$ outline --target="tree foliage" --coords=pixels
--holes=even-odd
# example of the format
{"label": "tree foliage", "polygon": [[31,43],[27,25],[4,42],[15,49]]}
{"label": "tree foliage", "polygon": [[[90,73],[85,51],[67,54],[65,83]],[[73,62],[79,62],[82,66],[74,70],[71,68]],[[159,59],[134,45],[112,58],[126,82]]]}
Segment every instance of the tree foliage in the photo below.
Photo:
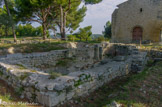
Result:
{"label": "tree foliage", "polygon": [[105,30],[103,32],[104,37],[107,38],[111,38],[112,33],[111,30],[111,22],[109,20],[104,27]]}
{"label": "tree foliage", "polygon": [[16,28],[16,32],[17,36],[20,36],[18,37],[23,36],[30,36],[28,37],[41,36],[42,34],[42,27],[41,26],[39,27],[34,28],[36,27],[34,27],[30,24],[23,25],[19,24]]}
{"label": "tree foliage", "polygon": [[85,3],[88,4],[94,4],[99,3],[103,0],[85,0]]}
{"label": "tree foliage", "polygon": [[[57,4],[59,9],[59,12],[54,12],[57,13],[57,18],[54,20],[56,20],[55,22],[60,30],[60,33],[63,40],[67,37],[65,35],[67,31],[72,31],[76,30],[79,26],[80,22],[82,22],[85,15],[86,10],[87,10],[85,6],[84,6],[81,8],[79,8],[79,7],[81,3],[81,1],[80,0],[76,1],[78,0],[57,0]],[[55,17],[55,14],[54,15]]]}
{"label": "tree foliage", "polygon": [[42,25],[43,33],[43,39],[45,40],[47,38],[47,34],[48,26],[50,22],[50,13],[52,8],[51,4],[53,4],[53,0],[15,0],[16,4],[16,8],[18,15],[21,19],[22,21],[29,22],[37,22]]}
{"label": "tree foliage", "polygon": [[79,9],[75,8],[75,9],[70,11],[68,16],[67,17],[67,24],[66,28],[68,28],[68,30],[72,32],[73,31],[75,31],[79,26],[80,28],[80,23],[82,22],[84,17],[86,14],[85,13],[87,9],[84,5],[83,7]]}
{"label": "tree foliage", "polygon": [[[86,10],[87,10],[86,6],[80,7],[80,5],[82,2],[86,4],[95,4],[100,2],[103,0],[0,0],[0,5],[6,12],[4,15],[0,14],[0,21],[2,20],[6,22],[0,22],[0,28],[1,30],[2,26],[9,30],[10,26],[10,24],[12,25],[11,27],[13,30],[14,33],[15,26],[13,26],[13,21],[15,25],[17,23],[21,23],[25,24],[29,22],[31,23],[34,22],[40,23],[42,28],[41,32],[42,31],[41,35],[43,35],[43,39],[45,40],[46,39],[49,32],[47,31],[50,29],[54,30],[55,31],[58,29],[60,29],[60,34],[63,39],[65,39],[66,36],[65,36],[67,32],[71,32],[71,33],[77,29],[82,21],[83,21],[84,17],[86,14]],[[34,33],[31,31],[32,34],[25,32],[24,31],[23,29],[29,30],[30,29],[31,30],[32,26],[27,24],[26,26],[18,25],[16,28],[16,33],[20,36],[24,35],[25,36],[30,35],[28,36],[35,34],[37,35],[37,33]],[[23,31],[25,34],[22,34]],[[4,16],[7,15],[8,13],[8,16]],[[5,5],[5,6],[2,5],[6,4]]]}
{"label": "tree foliage", "polygon": [[9,16],[8,18],[8,15],[5,9],[0,8],[0,36],[6,36],[10,35],[11,31],[10,33],[12,25],[12,21],[11,21]]}
{"label": "tree foliage", "polygon": [[91,39],[92,31],[91,32],[92,26],[86,26],[88,27],[80,28],[77,36],[77,37],[81,39],[79,40],[89,41],[87,40]]}
{"label": "tree foliage", "polygon": [[[0,16],[5,18],[7,18],[2,21],[7,21],[2,23],[4,24],[7,23],[10,25],[3,25],[5,26],[5,30],[8,30],[8,27],[11,25],[13,35],[15,43],[16,41],[15,26],[14,18],[13,17],[11,13],[11,10],[15,9],[14,8],[14,1],[12,0],[0,0],[0,5],[2,10],[7,12],[5,13],[4,11],[2,15],[1,13],[2,16]],[[6,35],[8,35],[7,31],[5,31],[6,33]],[[0,19],[2,20],[4,18],[2,18]],[[9,16],[6,16],[7,15]]]}

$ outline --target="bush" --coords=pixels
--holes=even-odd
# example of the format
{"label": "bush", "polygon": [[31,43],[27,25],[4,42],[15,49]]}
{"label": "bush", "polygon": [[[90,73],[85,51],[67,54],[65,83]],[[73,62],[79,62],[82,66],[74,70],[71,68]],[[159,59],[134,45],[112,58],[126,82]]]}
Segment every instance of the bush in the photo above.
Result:
{"label": "bush", "polygon": [[68,35],[68,37],[67,37],[69,41],[71,41],[76,40],[76,36],[74,35]]}
{"label": "bush", "polygon": [[106,41],[105,40],[104,36],[101,36],[97,38],[94,40],[100,42]]}
{"label": "bush", "polygon": [[80,41],[80,38],[78,38],[78,35],[71,35],[67,36],[68,40],[71,41]]}
{"label": "bush", "polygon": [[152,66],[154,64],[154,60],[150,59],[149,61],[148,59],[147,66]]}
{"label": "bush", "polygon": [[50,72],[50,76],[49,79],[57,79],[55,78],[59,77],[63,75],[60,73],[54,72]]}

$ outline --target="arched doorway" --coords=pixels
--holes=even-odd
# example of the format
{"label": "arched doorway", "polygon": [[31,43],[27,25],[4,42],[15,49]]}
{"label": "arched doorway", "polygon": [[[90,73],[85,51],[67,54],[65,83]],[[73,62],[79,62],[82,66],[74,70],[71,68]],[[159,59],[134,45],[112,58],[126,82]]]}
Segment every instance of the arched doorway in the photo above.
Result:
{"label": "arched doorway", "polygon": [[143,39],[142,38],[143,31],[141,27],[135,27],[133,30],[133,34],[132,35],[133,37],[132,38],[133,42],[139,42]]}

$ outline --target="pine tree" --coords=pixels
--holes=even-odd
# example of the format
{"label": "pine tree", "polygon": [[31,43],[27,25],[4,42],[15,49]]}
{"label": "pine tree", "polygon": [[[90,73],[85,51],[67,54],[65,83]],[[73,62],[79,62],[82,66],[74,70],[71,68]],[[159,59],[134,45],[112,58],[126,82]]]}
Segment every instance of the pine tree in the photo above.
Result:
{"label": "pine tree", "polygon": [[12,16],[8,5],[8,1],[6,0],[4,0],[4,3],[7,10],[7,13],[9,17],[9,19],[12,25],[12,30],[14,38],[14,42],[18,41],[17,40],[16,36],[15,29],[14,21]]}
{"label": "pine tree", "polygon": [[111,38],[111,34],[112,36],[111,31],[111,22],[109,20],[104,27],[105,31],[103,31],[103,34],[105,38]]}
{"label": "pine tree", "polygon": [[81,28],[79,29],[78,36],[80,38],[80,42],[82,40],[88,41],[88,38],[89,40],[92,34],[92,30],[91,32],[92,26],[86,26],[88,27]]}
{"label": "pine tree", "polygon": [[58,0],[57,3],[58,6],[60,10],[58,13],[59,13],[57,19],[56,18],[56,23],[58,26],[60,30],[61,38],[63,40],[67,39],[66,38],[66,32],[72,30],[70,31],[75,30],[79,27],[80,22],[82,22],[85,15],[86,9],[87,11],[86,7],[82,6],[84,7],[80,8],[79,7],[81,3],[81,1],[80,0],[76,1],[78,0]]}
{"label": "pine tree", "polygon": [[19,17],[21,17],[22,21],[35,22],[37,22],[42,25],[43,31],[43,39],[45,40],[47,37],[47,32],[50,21],[49,19],[51,12],[51,10],[53,6],[50,5],[53,4],[53,0],[15,0],[16,2],[16,9],[18,13]]}

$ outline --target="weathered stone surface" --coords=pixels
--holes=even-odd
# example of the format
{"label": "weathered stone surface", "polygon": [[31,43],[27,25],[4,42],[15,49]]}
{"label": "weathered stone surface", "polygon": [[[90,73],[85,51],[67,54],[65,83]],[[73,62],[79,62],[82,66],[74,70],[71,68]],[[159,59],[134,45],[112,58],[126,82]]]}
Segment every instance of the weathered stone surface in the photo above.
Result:
{"label": "weathered stone surface", "polygon": [[114,58],[114,61],[125,61],[126,57],[125,59],[125,56],[118,56]]}
{"label": "weathered stone surface", "polygon": [[[129,0],[125,2],[118,5],[114,12],[112,16],[112,42],[125,43],[132,43],[133,41],[133,32],[134,28],[140,28],[142,33],[142,41],[161,42],[162,38],[161,34],[162,18],[162,4],[161,0]],[[137,42],[140,43],[140,41]],[[137,35],[136,33],[135,35]]]}
{"label": "weathered stone surface", "polygon": [[[77,62],[73,63],[75,68],[80,70],[72,69],[71,66],[63,70],[69,69],[69,73],[64,76],[57,77],[53,79],[48,78],[52,75],[47,72],[39,70],[33,70],[33,68],[37,68],[37,66],[41,66],[45,67],[44,63],[54,64],[46,67],[55,66],[60,58],[64,58],[62,60],[67,57],[66,52],[68,50],[55,51],[40,53],[24,54],[21,59],[14,57],[8,57],[0,59],[0,78],[4,80],[8,83],[12,85],[15,89],[24,88],[24,92],[23,93],[29,100],[33,100],[33,96],[35,101],[40,103],[46,106],[54,106],[58,104],[62,103],[73,98],[77,96],[81,96],[86,95],[91,92],[92,92],[99,87],[115,78],[120,76],[127,75],[130,71],[136,67],[138,69],[137,71],[141,70],[144,65],[145,65],[147,53],[142,52],[138,52],[136,55],[133,51],[139,51],[134,49],[134,47],[125,45],[109,44],[103,43],[105,44],[98,44],[98,48],[102,46],[102,52],[98,53],[97,51],[97,56],[95,55],[94,46],[87,46],[83,49],[79,49],[73,50],[68,53],[69,57],[76,57]],[[107,56],[107,54],[111,53],[110,47],[115,50],[113,54],[109,54],[113,56]],[[98,59],[96,62],[95,56],[101,59],[103,58],[103,59],[100,63]],[[100,55],[103,55],[102,58]],[[124,57],[124,53],[126,53],[125,55]],[[6,80],[6,76],[8,77]]]}
{"label": "weathered stone surface", "polygon": [[122,107],[122,104],[119,104],[115,101],[111,102],[113,103],[107,105],[106,107]]}

